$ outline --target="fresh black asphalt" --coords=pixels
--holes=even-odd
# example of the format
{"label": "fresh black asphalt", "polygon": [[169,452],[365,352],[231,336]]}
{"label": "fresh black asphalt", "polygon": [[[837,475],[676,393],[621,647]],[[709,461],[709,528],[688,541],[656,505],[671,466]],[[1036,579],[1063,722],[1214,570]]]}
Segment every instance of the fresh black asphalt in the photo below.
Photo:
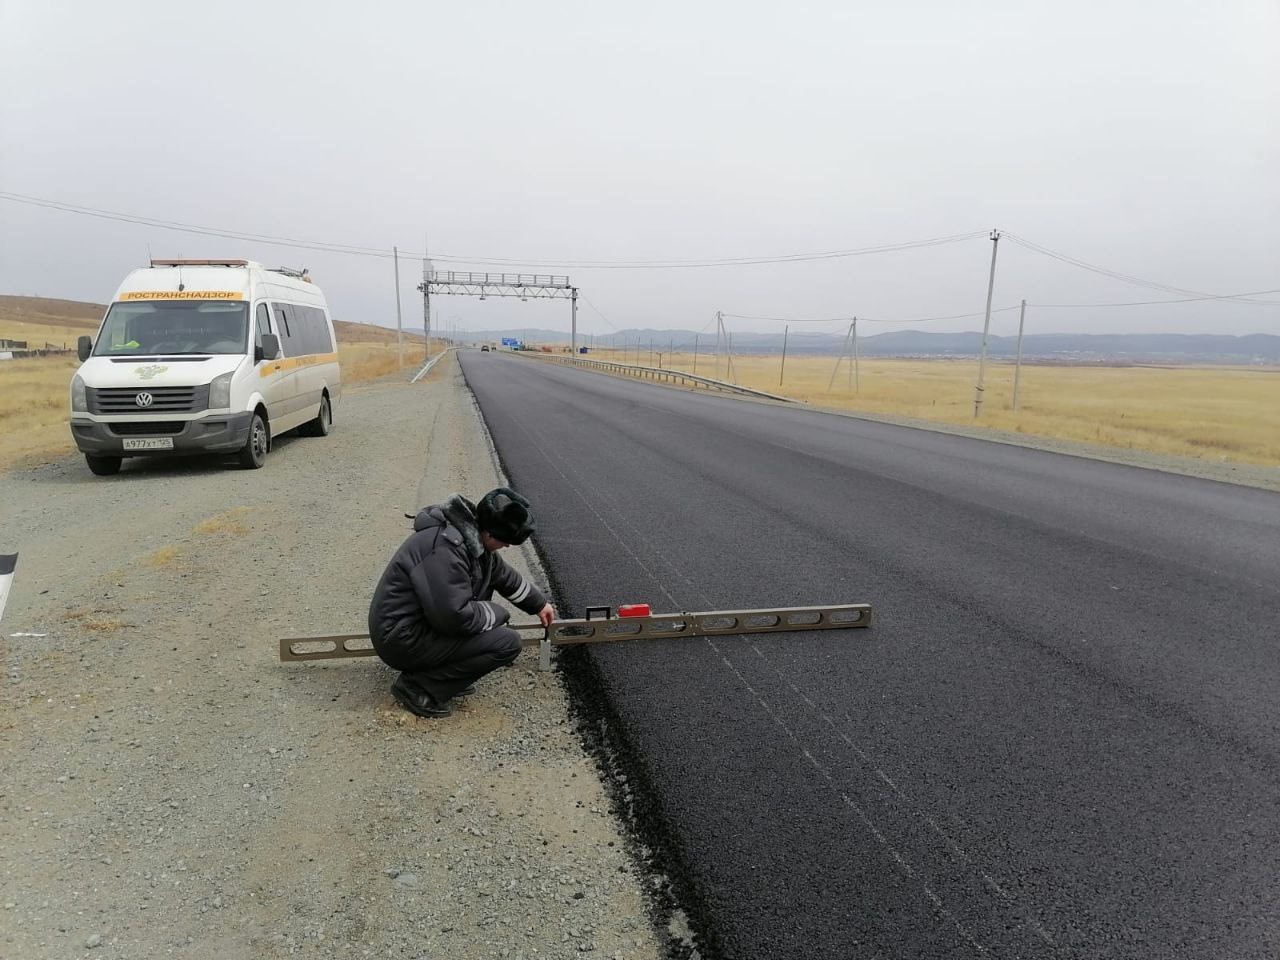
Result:
{"label": "fresh black asphalt", "polygon": [[872,629],[613,644],[580,655],[644,792],[637,802],[666,845],[667,867],[691,913],[705,955],[746,960],[882,957],[1242,958],[1280,956],[1280,494],[1040,451],[635,382],[524,358],[464,351],[460,359],[511,482],[535,503],[539,546],[567,615],[581,616],[586,605],[649,601],[655,613],[869,601],[876,611]]}

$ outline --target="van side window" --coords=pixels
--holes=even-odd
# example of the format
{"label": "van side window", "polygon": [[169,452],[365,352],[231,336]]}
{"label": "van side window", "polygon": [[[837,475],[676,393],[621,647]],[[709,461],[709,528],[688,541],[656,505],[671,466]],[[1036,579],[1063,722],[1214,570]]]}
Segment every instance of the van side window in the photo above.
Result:
{"label": "van side window", "polygon": [[257,308],[256,317],[256,325],[255,342],[259,348],[262,344],[262,337],[270,332],[269,310],[265,303],[260,303]]}
{"label": "van side window", "polygon": [[297,351],[293,349],[293,332],[290,326],[288,313],[284,304],[274,304],[277,327],[286,356],[295,356]]}
{"label": "van side window", "polygon": [[270,307],[274,310],[276,332],[280,339],[282,350],[287,357],[327,354],[335,351],[334,341],[324,309],[306,305],[273,303]]}
{"label": "van side window", "polygon": [[329,328],[328,319],[323,309],[316,309],[317,316],[318,344],[317,348],[318,352],[327,354],[334,352],[334,348],[333,339],[330,333]]}

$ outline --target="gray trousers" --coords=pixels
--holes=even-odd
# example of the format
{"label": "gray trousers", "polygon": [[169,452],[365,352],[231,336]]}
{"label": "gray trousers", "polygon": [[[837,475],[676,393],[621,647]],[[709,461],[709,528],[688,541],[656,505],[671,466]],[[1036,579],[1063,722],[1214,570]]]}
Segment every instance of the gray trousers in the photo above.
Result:
{"label": "gray trousers", "polygon": [[470,637],[435,636],[411,649],[390,657],[380,651],[381,658],[391,666],[404,672],[408,678],[432,695],[438,702],[443,702],[497,668],[511,664],[519,654],[522,645],[520,635],[506,626],[500,626]]}

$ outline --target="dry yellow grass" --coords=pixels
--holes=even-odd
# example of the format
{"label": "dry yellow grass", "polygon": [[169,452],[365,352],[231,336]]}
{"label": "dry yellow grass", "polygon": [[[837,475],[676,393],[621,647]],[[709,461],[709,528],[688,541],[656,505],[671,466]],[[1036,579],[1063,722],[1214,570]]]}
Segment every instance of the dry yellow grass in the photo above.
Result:
{"label": "dry yellow grass", "polygon": [[[735,379],[739,384],[825,407],[989,428],[1208,460],[1280,466],[1280,368],[1187,366],[1183,367],[1023,365],[1019,391],[1020,411],[1012,411],[1013,364],[987,364],[982,417],[974,421],[974,402],[977,362],[957,360],[859,360],[856,389],[851,389],[849,360],[844,360],[832,385],[835,357],[788,357],[780,386],[781,356],[735,356]],[[692,372],[695,364],[691,353],[662,358],[664,367]],[[714,358],[704,354],[697,357],[697,373],[715,377]],[[600,349],[593,357],[622,360]],[[722,358],[719,378],[727,379]]]}
{"label": "dry yellow grass", "polygon": [[121,611],[113,608],[98,608],[88,611],[70,611],[62,617],[65,622],[74,623],[83,629],[93,632],[111,632],[119,630],[130,625],[125,622],[110,615]]}
{"label": "dry yellow grass", "polygon": [[[67,424],[69,409],[69,382],[80,363],[74,354],[0,362],[0,471],[21,463],[32,464],[50,461],[76,452]],[[0,296],[0,338],[29,341],[32,345],[65,344],[73,350],[77,336],[94,333],[104,309],[101,305],[66,301]],[[364,324],[336,322],[343,384],[355,384],[401,371],[395,331]],[[415,371],[423,359],[422,339],[407,333],[404,338],[404,371]],[[433,343],[433,352],[440,349],[440,343]]]}
{"label": "dry yellow grass", "polygon": [[50,357],[24,360],[0,361],[0,466],[7,466],[24,459],[42,459],[71,452],[74,447],[67,424],[69,405],[69,383],[79,363],[73,355],[69,357]]}
{"label": "dry yellow grass", "polygon": [[216,535],[221,534],[233,536],[242,536],[248,533],[248,527],[240,521],[252,510],[247,507],[239,507],[213,516],[201,522],[194,527],[193,532],[199,535]]}
{"label": "dry yellow grass", "polygon": [[169,546],[157,549],[147,556],[145,561],[147,565],[157,569],[166,567],[174,563],[178,556],[178,550],[174,547]]}
{"label": "dry yellow grass", "polygon": [[[1023,365],[1018,413],[1011,410],[1013,366],[1009,363],[988,364],[983,415],[977,425],[1032,435],[1086,441],[1110,446],[1221,461],[1280,466],[1280,369],[1234,367],[1128,367]],[[828,392],[835,359],[793,356],[787,358],[784,382],[779,386],[780,356],[735,356],[736,382],[820,406],[972,426],[976,362],[955,360],[916,361],[876,359],[860,361],[857,391],[850,389],[847,359]],[[79,362],[72,356],[0,362],[0,470],[20,462],[45,461],[75,452],[67,427],[68,383]],[[421,337],[405,333],[402,368],[394,329],[339,322],[337,326],[344,385],[416,370],[423,358]],[[0,296],[0,337],[73,344],[76,336],[94,330],[101,305]],[[664,367],[693,371],[695,359],[690,353],[662,357]],[[715,377],[711,355],[697,357],[696,373]],[[595,350],[592,358],[624,360],[621,351]]]}

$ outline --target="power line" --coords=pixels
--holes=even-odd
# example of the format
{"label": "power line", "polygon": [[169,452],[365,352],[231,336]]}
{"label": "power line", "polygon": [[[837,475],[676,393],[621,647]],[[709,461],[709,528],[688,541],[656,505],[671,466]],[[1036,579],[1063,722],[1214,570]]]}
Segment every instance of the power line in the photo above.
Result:
{"label": "power line", "polygon": [[[985,310],[973,313],[908,319],[894,319],[869,317],[859,314],[856,319],[861,322],[899,324],[910,323],[923,323],[948,320],[965,319],[985,316]],[[726,314],[722,316],[733,318],[791,323],[852,322],[853,316],[829,318],[817,320],[798,319],[777,317],[766,317]],[[1020,309],[1020,304],[994,309],[993,313],[1010,311]]]}
{"label": "power line", "polygon": [[[685,269],[806,262],[862,256],[954,243],[987,236],[984,230],[914,241],[816,253],[686,260],[673,259],[657,260],[521,259],[500,257],[437,255],[430,260],[450,263],[505,266],[558,267],[585,269]],[[378,247],[321,241],[223,229],[118,212],[15,193],[0,191],[0,200],[84,216],[218,238],[344,255],[391,259],[394,254]],[[1280,288],[1238,294],[1218,295],[1173,286],[1114,271],[1043,246],[1005,231],[1003,236],[1025,248],[1064,263],[1126,283],[1184,296],[1178,300],[1144,301],[1104,304],[1029,304],[1043,308],[1076,308],[1115,307],[1218,300],[1277,306],[1280,301],[1252,300],[1256,296],[1280,293]],[[817,320],[725,314],[731,318],[794,323],[848,321],[847,316]],[[878,323],[919,323],[950,319],[966,319],[983,314],[963,314],[954,316],[905,320],[859,318]],[[407,260],[426,261],[426,255],[403,251],[398,255]]]}
{"label": "power line", "polygon": [[1238,299],[1240,295],[1218,295],[1182,288],[1147,280],[1108,269],[1050,249],[1005,231],[1002,236],[1025,248],[1079,268],[1131,284],[1170,293],[1179,294],[1195,299]]}
{"label": "power line", "polygon": [[579,293],[580,298],[614,331],[618,333],[618,329],[590,300],[584,294]]}
{"label": "power line", "polygon": [[[98,209],[4,192],[0,192],[0,199],[18,203],[86,216],[226,239],[232,239],[265,244],[334,253],[391,259],[394,253],[375,248],[225,230]],[[400,252],[401,258],[422,260],[421,256]]]}
{"label": "power line", "polygon": [[602,260],[569,258],[553,260],[444,255],[431,258],[444,262],[504,266],[560,267],[582,269],[672,269],[754,265],[835,259],[905,250],[953,243],[985,236],[985,230],[969,233],[860,248],[812,253],[682,260],[678,259],[648,260]]}
{"label": "power line", "polygon": [[1217,300],[1227,300],[1239,303],[1258,305],[1280,306],[1280,301],[1255,300],[1248,298],[1280,292],[1279,288],[1228,295],[1208,295],[1175,299],[1103,303],[1047,304],[1029,302],[1028,306],[1044,309],[1057,308],[1071,308],[1076,309],[1089,308],[1122,307],[1145,305],[1176,304]]}
{"label": "power line", "polygon": [[[754,265],[834,259],[913,249],[957,242],[983,236],[983,230],[969,233],[845,250],[793,254],[688,260],[590,260],[569,258],[557,260],[435,254],[429,260],[448,263],[505,266],[554,267],[590,269],[672,269]],[[1,191],[0,200],[80,215],[200,235],[341,254],[391,259],[392,253],[376,247],[269,235],[166,220]],[[400,250],[399,257],[408,260],[426,261],[426,255]]]}
{"label": "power line", "polygon": [[[1248,298],[1270,294],[1280,293],[1280,288],[1275,288],[1225,295],[1207,295],[1173,299],[1104,303],[1071,303],[1047,304],[1028,301],[1027,306],[1039,309],[1076,309],[1126,307],[1145,305],[1175,304],[1221,300],[1258,305],[1280,306],[1280,301],[1253,300]],[[918,318],[903,320],[858,316],[858,320],[875,323],[919,323],[974,318],[984,316],[984,311],[963,314]],[[725,312],[724,317],[748,320],[799,323],[849,322],[853,317],[837,317],[813,320],[792,318],[729,314]],[[992,313],[1005,312],[1020,309],[1020,304],[993,309]]]}

